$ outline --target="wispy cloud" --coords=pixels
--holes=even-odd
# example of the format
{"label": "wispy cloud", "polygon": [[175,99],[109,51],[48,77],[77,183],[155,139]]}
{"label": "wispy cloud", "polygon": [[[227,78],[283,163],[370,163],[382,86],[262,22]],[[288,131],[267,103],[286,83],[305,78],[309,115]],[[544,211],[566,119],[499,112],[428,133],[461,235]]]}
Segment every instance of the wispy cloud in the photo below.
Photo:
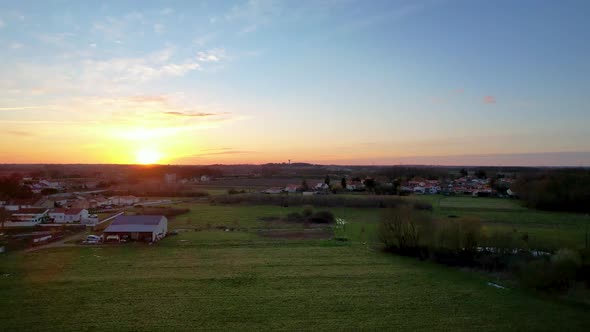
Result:
{"label": "wispy cloud", "polygon": [[364,17],[355,21],[353,21],[346,25],[345,30],[353,30],[362,29],[380,23],[396,21],[407,17],[415,14],[423,10],[427,7],[427,3],[415,1],[417,2],[411,2],[411,3],[396,7],[392,9],[375,15]]}
{"label": "wispy cloud", "polygon": [[11,49],[21,49],[24,45],[22,43],[14,42],[15,43],[11,43],[10,46]]}
{"label": "wispy cloud", "polygon": [[202,150],[197,154],[186,156],[175,159],[174,162],[179,163],[195,163],[202,162],[207,160],[211,157],[215,157],[228,156],[239,155],[256,154],[260,153],[259,151],[238,149],[226,148],[222,148],[218,149],[208,149]]}
{"label": "wispy cloud", "polygon": [[52,108],[55,106],[49,105],[40,105],[38,106],[25,106],[5,107],[0,107],[0,111],[10,111],[29,110],[35,110]]}
{"label": "wispy cloud", "polygon": [[197,53],[197,57],[199,61],[204,62],[218,62],[226,58],[227,58],[227,56],[225,50],[221,48],[217,48],[209,50],[200,52]]}
{"label": "wispy cloud", "polygon": [[116,17],[108,17],[100,21],[96,22],[92,25],[92,31],[96,34],[108,39],[115,41],[120,41],[129,36],[130,29],[142,24],[146,23],[144,15],[138,12],[132,12],[125,15]]}
{"label": "wispy cloud", "polygon": [[169,111],[163,113],[165,114],[174,116],[189,117],[207,117],[219,115],[215,113],[197,112],[193,113],[189,112]]}
{"label": "wispy cloud", "polygon": [[0,20],[0,28],[3,28],[5,25],[4,21],[1,19]]}
{"label": "wispy cloud", "polygon": [[199,46],[203,46],[215,38],[215,33],[209,32],[211,33],[207,33],[200,35],[193,40],[196,45]]}
{"label": "wispy cloud", "polygon": [[102,82],[125,83],[130,83],[145,82],[168,76],[183,76],[192,71],[199,70],[201,66],[196,59],[186,59],[183,61],[174,62],[170,61],[172,50],[165,50],[142,57],[136,58],[115,58],[107,60],[88,60],[84,61],[84,72],[87,79]]}
{"label": "wispy cloud", "polygon": [[31,137],[36,136],[34,133],[25,131],[17,130],[6,130],[3,132],[9,135],[23,137]]}
{"label": "wispy cloud", "polygon": [[156,34],[160,34],[164,33],[165,29],[165,27],[164,25],[160,23],[155,23],[153,27],[154,31]]}
{"label": "wispy cloud", "polygon": [[496,104],[496,100],[494,96],[488,95],[483,97],[483,103],[486,104]]}
{"label": "wispy cloud", "polygon": [[255,31],[260,27],[269,24],[273,17],[280,16],[283,9],[281,2],[274,0],[249,0],[243,4],[234,6],[224,15],[225,20],[229,22],[236,22],[242,25],[242,27],[239,31],[239,34],[243,34]]}
{"label": "wispy cloud", "polygon": [[38,39],[43,43],[55,46],[66,46],[67,44],[68,39],[77,36],[73,33],[69,32],[61,32],[59,33],[43,33],[37,36]]}

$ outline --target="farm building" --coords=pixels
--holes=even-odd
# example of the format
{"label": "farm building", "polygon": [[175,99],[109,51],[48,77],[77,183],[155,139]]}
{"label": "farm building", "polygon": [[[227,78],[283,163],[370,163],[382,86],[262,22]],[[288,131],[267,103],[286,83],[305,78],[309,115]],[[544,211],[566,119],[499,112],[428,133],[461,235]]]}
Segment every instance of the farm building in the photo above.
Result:
{"label": "farm building", "polygon": [[16,222],[26,222],[34,224],[38,224],[49,220],[49,216],[48,215],[49,209],[43,208],[22,208],[17,211],[13,212],[10,217],[11,221]]}
{"label": "farm building", "polygon": [[115,218],[111,224],[104,230],[104,237],[106,238],[111,235],[115,235],[120,238],[125,236],[132,240],[155,242],[165,237],[167,233],[167,219],[165,216],[151,215],[122,215]]}

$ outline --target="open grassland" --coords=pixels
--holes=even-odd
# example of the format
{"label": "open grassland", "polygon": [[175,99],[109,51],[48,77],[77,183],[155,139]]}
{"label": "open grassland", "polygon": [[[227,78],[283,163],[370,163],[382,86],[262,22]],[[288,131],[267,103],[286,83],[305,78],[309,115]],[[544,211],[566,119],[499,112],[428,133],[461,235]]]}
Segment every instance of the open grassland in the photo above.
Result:
{"label": "open grassland", "polygon": [[[590,308],[514,289],[499,289],[486,285],[493,277],[375,251],[376,226],[384,209],[354,208],[325,208],[349,223],[335,230],[335,236],[347,236],[351,241],[312,239],[289,239],[261,236],[267,230],[295,230],[305,233],[302,224],[283,222],[289,212],[301,212],[305,207],[292,207],[244,205],[210,205],[205,202],[172,204],[176,208],[189,208],[190,212],[170,219],[169,230],[180,230],[178,235],[168,237],[154,246],[132,244],[47,249],[29,253],[17,252],[0,255],[0,329],[8,331],[51,331],[96,330],[122,331],[153,330],[348,330],[352,329],[494,331],[548,331],[559,330],[584,331],[590,329]],[[432,200],[435,217],[446,218],[450,215],[481,217],[487,230],[529,231],[532,239],[538,238],[544,241],[572,241],[579,244],[585,216],[566,214],[551,214],[521,208],[515,201],[461,197],[424,196],[419,198]]]}
{"label": "open grassland", "polygon": [[352,329],[492,331],[557,330],[587,330],[590,326],[590,310],[512,290],[497,289],[486,285],[488,279],[477,274],[381,253],[359,244],[344,244],[332,241],[291,241],[263,239],[250,232],[191,231],[167,238],[156,246],[134,245],[51,249],[27,254],[13,253],[2,257],[0,287],[0,320],[3,331],[21,330],[68,331],[90,330],[133,331],[142,330],[183,331],[204,329],[233,330],[348,330]]}
{"label": "open grassland", "polygon": [[[586,228],[590,223],[590,217],[582,214],[540,211],[524,208],[515,200],[490,198],[452,197],[437,195],[425,195],[405,198],[426,201],[432,204],[434,218],[445,219],[456,217],[477,219],[483,222],[485,233],[490,234],[497,232],[509,232],[517,239],[527,234],[529,246],[537,249],[554,250],[564,247],[581,247],[585,245]],[[227,227],[245,229],[265,228],[267,223],[260,219],[271,217],[285,218],[290,212],[301,212],[304,206],[296,206],[282,207],[278,205],[211,205],[204,203],[183,203],[174,205],[175,207],[191,209],[189,213],[176,217],[175,223],[179,228],[206,229],[218,227]],[[315,211],[324,210],[332,211],[336,217],[342,218],[349,222],[345,229],[346,235],[353,241],[372,242],[376,241],[376,226],[384,209],[333,207],[314,208]]]}
{"label": "open grassland", "polygon": [[590,223],[590,217],[583,214],[560,212],[551,212],[528,209],[521,206],[518,200],[491,198],[477,198],[466,196],[422,195],[413,198],[430,202],[433,206],[433,213],[436,218],[445,219],[451,217],[471,217],[481,220],[484,224],[486,230],[489,234],[496,231],[513,232],[516,238],[527,234],[529,238],[529,243],[533,248],[552,250],[564,247],[584,247],[586,230]]}

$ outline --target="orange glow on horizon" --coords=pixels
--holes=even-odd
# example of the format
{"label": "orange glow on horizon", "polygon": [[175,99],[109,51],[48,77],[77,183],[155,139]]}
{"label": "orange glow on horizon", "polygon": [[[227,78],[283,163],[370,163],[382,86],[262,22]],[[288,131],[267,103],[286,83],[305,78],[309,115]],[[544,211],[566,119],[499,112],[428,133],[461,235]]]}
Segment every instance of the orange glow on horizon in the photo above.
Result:
{"label": "orange glow on horizon", "polygon": [[136,154],[136,158],[135,161],[139,164],[148,165],[153,164],[157,164],[162,158],[162,154],[158,151],[154,149],[148,148],[143,148],[139,150],[138,150]]}

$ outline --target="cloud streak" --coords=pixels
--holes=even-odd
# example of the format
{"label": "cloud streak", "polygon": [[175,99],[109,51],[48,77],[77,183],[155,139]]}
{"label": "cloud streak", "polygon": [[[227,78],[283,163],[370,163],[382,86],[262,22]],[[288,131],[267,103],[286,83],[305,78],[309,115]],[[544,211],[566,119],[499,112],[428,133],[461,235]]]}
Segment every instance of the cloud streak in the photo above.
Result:
{"label": "cloud streak", "polygon": [[496,100],[494,96],[488,95],[483,97],[483,103],[486,104],[496,104]]}
{"label": "cloud streak", "polygon": [[198,112],[192,113],[188,112],[172,111],[166,111],[168,112],[164,112],[164,114],[168,115],[184,117],[209,117],[219,115],[219,114],[214,113]]}
{"label": "cloud streak", "polygon": [[37,136],[33,133],[24,131],[16,130],[5,130],[4,132],[7,134],[14,136],[25,137],[30,137]]}

